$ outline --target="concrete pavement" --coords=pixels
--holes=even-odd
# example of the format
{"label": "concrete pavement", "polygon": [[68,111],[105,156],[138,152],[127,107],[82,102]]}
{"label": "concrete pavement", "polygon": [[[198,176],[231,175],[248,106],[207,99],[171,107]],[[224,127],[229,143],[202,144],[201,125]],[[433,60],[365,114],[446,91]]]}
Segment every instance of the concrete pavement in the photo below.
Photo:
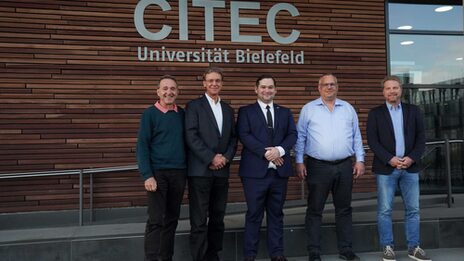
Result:
{"label": "concrete pavement", "polygon": [[[434,261],[464,261],[464,245],[463,248],[447,248],[429,249],[425,249],[428,256],[430,258]],[[356,253],[361,259],[361,261],[382,261],[382,252],[368,252],[364,253]],[[409,258],[406,251],[396,251],[397,261],[412,261],[413,259]],[[338,257],[338,255],[322,255],[321,257],[323,261],[342,261]],[[302,257],[294,257],[288,258],[288,261],[308,261],[307,255]],[[267,261],[270,259],[259,259],[256,261]]]}

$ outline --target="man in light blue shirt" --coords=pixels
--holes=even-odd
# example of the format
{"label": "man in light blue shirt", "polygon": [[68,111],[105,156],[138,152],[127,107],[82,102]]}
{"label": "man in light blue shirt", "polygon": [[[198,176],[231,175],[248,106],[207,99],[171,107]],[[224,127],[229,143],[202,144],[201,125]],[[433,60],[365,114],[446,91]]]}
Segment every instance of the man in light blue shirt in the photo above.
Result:
{"label": "man in light blue shirt", "polygon": [[[352,251],[352,218],[351,197],[353,180],[363,175],[365,170],[364,165],[364,153],[357,115],[353,107],[347,102],[337,98],[338,87],[337,78],[331,74],[326,74],[319,79],[318,88],[321,97],[308,103],[302,108],[297,126],[298,138],[295,146],[297,174],[302,179],[306,178],[309,190],[306,220],[307,247],[310,261],[320,261],[320,231],[322,220],[322,215],[329,192],[331,192],[335,209],[339,258],[346,260],[359,260],[358,256]],[[352,155],[356,155],[356,162],[353,166]],[[308,158],[305,166],[304,161],[305,154]]]}
{"label": "man in light blue shirt", "polygon": [[388,109],[392,122],[394,131],[395,143],[395,150],[396,154],[399,158],[403,158],[404,157],[405,149],[404,137],[403,128],[403,112],[402,108],[401,103],[395,104],[397,105],[392,105],[387,102],[386,101],[386,105]]}

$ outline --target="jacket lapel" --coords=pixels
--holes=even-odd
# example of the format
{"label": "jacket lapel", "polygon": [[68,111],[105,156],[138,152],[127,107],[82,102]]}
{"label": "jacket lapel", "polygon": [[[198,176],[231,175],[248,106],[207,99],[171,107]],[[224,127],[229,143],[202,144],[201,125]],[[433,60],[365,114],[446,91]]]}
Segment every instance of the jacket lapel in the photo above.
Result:
{"label": "jacket lapel", "polygon": [[254,105],[254,109],[256,114],[254,115],[258,115],[259,121],[261,121],[266,127],[267,125],[267,121],[265,116],[258,102],[257,101]]}
{"label": "jacket lapel", "polygon": [[274,103],[274,130],[278,129],[278,125],[280,121],[276,119],[280,119],[281,115],[280,110],[280,106]]}
{"label": "jacket lapel", "polygon": [[226,130],[230,130],[231,128],[230,124],[232,124],[229,120],[229,113],[227,109],[227,107],[223,101],[222,100],[220,101],[221,105],[222,115],[223,120],[222,129],[220,133],[222,133],[222,135],[226,134],[223,132]]}
{"label": "jacket lapel", "polygon": [[[217,132],[218,136],[222,136],[219,134],[221,133],[218,128],[218,125],[211,107],[208,100],[206,96],[203,96],[202,99],[202,105],[204,110],[208,116],[208,117],[211,121]],[[224,116],[224,112],[223,110],[223,114]],[[223,107],[222,105],[221,107]],[[224,120],[223,121],[224,123]]]}
{"label": "jacket lapel", "polygon": [[382,110],[385,118],[385,122],[391,134],[391,137],[395,138],[393,126],[392,119],[390,115],[389,110],[386,104],[384,104],[382,108],[384,109]]}
{"label": "jacket lapel", "polygon": [[403,129],[405,140],[406,138],[408,129],[407,128],[408,125],[406,124],[410,121],[408,120],[409,114],[409,106],[407,104],[401,103],[401,105],[403,116]]}

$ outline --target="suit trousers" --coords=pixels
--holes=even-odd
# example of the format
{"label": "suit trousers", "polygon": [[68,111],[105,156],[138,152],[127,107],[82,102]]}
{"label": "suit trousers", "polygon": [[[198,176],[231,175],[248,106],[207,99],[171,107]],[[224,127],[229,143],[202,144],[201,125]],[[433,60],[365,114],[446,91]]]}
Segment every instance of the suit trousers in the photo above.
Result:
{"label": "suit trousers", "polygon": [[147,192],[148,200],[148,213],[149,217],[146,224],[144,240],[145,260],[171,260],[174,253],[174,245],[175,233],[178,223],[180,212],[180,208],[183,198],[186,180],[186,171],[183,169],[172,169],[170,170],[159,170],[155,172],[155,177],[157,184],[157,190],[154,192]]}
{"label": "suit trousers", "polygon": [[271,257],[284,256],[283,237],[283,216],[284,218],[283,207],[285,202],[287,189],[288,177],[280,177],[275,169],[268,169],[266,176],[263,178],[254,178],[242,177],[242,182],[245,194],[247,205],[244,240],[244,257],[256,257],[258,249],[260,234],[260,230],[265,210],[267,219],[267,243],[268,255]]}
{"label": "suit trousers", "polygon": [[306,179],[309,191],[308,198],[308,203],[305,221],[306,232],[308,241],[307,248],[310,253],[320,253],[321,248],[320,241],[321,233],[322,215],[327,198],[330,192],[333,198],[333,202],[335,209],[337,244],[340,253],[352,249],[352,209],[351,204],[353,179],[352,172],[352,163],[350,159],[333,163],[318,160],[311,158],[307,161],[307,169],[308,175]]}
{"label": "suit trousers", "polygon": [[214,261],[219,260],[218,252],[222,250],[223,245],[224,225],[224,219],[229,186],[228,177],[201,177],[191,176],[188,178],[189,198],[189,207],[191,231],[190,232],[190,248],[193,261]]}

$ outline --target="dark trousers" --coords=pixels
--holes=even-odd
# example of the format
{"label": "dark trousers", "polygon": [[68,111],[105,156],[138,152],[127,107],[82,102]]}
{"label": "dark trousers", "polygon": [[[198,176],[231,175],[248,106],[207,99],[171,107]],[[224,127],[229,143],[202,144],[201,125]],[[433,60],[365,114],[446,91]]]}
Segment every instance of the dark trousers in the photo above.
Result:
{"label": "dark trousers", "polygon": [[322,215],[329,192],[332,192],[333,202],[335,209],[336,229],[338,248],[340,252],[352,249],[352,211],[351,204],[353,175],[352,177],[352,163],[350,159],[334,164],[320,161],[310,158],[307,162],[307,169],[308,175],[306,179],[309,191],[308,198],[308,203],[305,220],[308,243],[307,247],[309,252],[320,252],[321,247],[320,243]]}
{"label": "dark trousers", "polygon": [[188,177],[190,221],[191,228],[190,235],[190,244],[191,254],[194,261],[212,261],[219,260],[218,252],[222,250],[224,230],[224,219],[229,186],[228,177]]}
{"label": "dark trousers", "polygon": [[174,253],[174,243],[175,233],[180,213],[180,206],[182,202],[186,180],[186,171],[182,169],[174,169],[170,170],[156,170],[155,177],[157,184],[157,190],[154,192],[147,192],[148,200],[148,213],[149,217],[146,224],[144,243],[145,255],[145,259],[150,261],[159,260],[171,260]]}
{"label": "dark trousers", "polygon": [[247,205],[244,239],[244,257],[256,257],[257,253],[260,235],[260,230],[265,210],[267,219],[267,244],[268,254],[270,257],[283,256],[284,252],[283,241],[283,207],[286,197],[288,177],[283,178],[277,175],[277,171],[270,168],[264,178],[252,178],[242,177],[242,182],[245,194]]}

